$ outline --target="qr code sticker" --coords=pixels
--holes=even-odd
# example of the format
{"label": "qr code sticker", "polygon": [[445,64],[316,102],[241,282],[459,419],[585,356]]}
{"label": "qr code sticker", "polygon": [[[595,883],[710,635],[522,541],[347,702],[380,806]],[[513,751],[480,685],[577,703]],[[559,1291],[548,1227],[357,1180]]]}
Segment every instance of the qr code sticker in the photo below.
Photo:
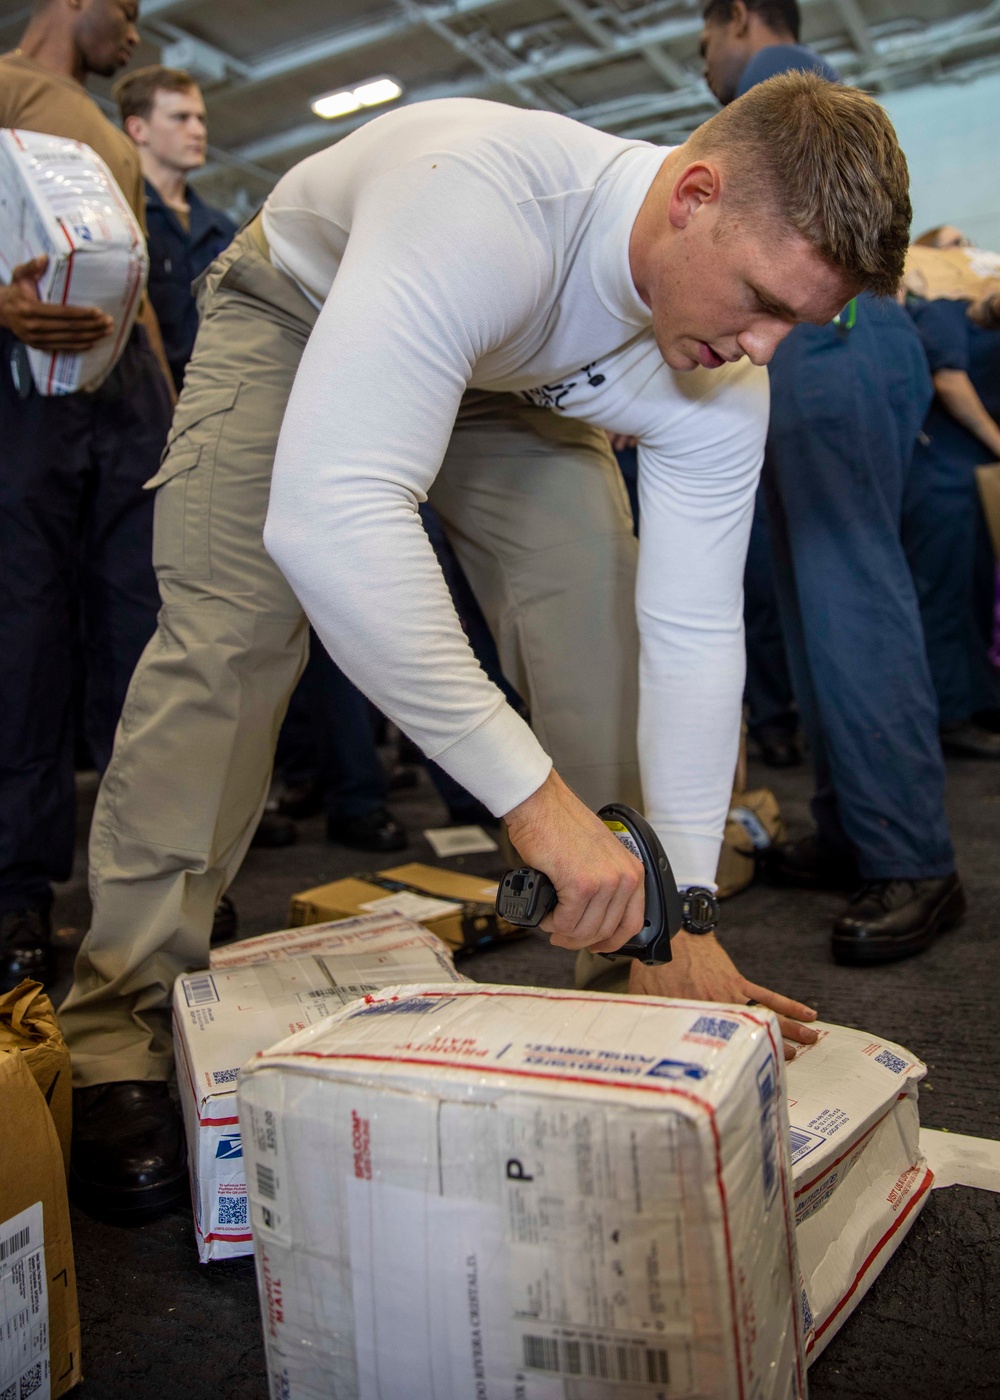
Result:
{"label": "qr code sticker", "polygon": [[217,1084],[226,1084],[236,1082],[239,1072],[239,1067],[217,1071],[213,1071],[213,1081]]}
{"label": "qr code sticker", "polygon": [[218,1226],[246,1226],[248,1222],[247,1196],[219,1196],[218,1201]]}
{"label": "qr code sticker", "polygon": [[18,1400],[25,1400],[39,1390],[42,1384],[42,1363],[38,1362],[28,1370],[24,1372],[20,1378]]}
{"label": "qr code sticker", "polygon": [[703,1016],[698,1018],[691,1028],[690,1034],[699,1034],[728,1042],[739,1028],[739,1022],[732,1020],[708,1016]]}
{"label": "qr code sticker", "polygon": [[899,1074],[907,1068],[907,1061],[891,1053],[889,1050],[885,1049],[880,1054],[875,1057],[875,1062],[883,1065],[895,1074]]}
{"label": "qr code sticker", "polygon": [[14,1382],[3,1390],[0,1394],[0,1400],[17,1400],[17,1382]]}

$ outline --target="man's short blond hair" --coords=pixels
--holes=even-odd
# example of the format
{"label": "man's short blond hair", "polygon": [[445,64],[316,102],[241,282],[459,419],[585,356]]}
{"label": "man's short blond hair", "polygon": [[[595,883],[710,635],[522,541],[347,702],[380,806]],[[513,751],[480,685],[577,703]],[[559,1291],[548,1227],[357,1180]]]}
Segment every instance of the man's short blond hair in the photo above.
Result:
{"label": "man's short blond hair", "polygon": [[888,116],[877,102],[857,89],[831,82],[812,72],[788,72],[758,84],[700,127],[687,143],[693,156],[723,156],[730,197],[742,215],[769,203],[779,222],[792,227],[862,288],[880,295],[894,295],[902,277],[912,215],[907,164]]}
{"label": "man's short blond hair", "polygon": [[151,65],[128,72],[115,83],[112,89],[112,97],[117,101],[123,124],[130,116],[137,116],[148,121],[152,114],[156,94],[161,91],[171,93],[187,93],[197,88],[197,81],[185,71],[160,65]]}

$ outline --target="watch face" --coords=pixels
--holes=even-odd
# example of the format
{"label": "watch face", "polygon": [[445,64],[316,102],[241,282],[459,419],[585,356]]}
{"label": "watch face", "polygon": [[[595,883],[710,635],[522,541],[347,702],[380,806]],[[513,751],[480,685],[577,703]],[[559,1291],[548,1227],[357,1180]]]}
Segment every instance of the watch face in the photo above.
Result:
{"label": "watch face", "polygon": [[684,926],[691,932],[710,932],[716,927],[719,913],[719,903],[711,891],[701,888],[692,888],[687,891],[684,900]]}

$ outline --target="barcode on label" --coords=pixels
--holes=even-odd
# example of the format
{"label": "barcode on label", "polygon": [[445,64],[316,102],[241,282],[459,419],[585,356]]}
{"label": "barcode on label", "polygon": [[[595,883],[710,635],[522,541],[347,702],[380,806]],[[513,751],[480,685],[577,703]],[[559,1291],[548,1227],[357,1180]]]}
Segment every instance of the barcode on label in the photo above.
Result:
{"label": "barcode on label", "polygon": [[670,1376],[668,1355],[665,1350],[638,1343],[627,1343],[589,1338],[562,1338],[533,1335],[523,1335],[524,1364],[526,1368],[556,1374],[617,1382],[669,1384]]}
{"label": "barcode on label", "polygon": [[41,1362],[37,1362],[34,1366],[22,1373],[20,1379],[18,1400],[26,1400],[40,1389],[42,1385],[43,1375]]}
{"label": "barcode on label", "polygon": [[826,1140],[822,1136],[809,1131],[790,1126],[789,1132],[791,1156],[793,1164],[820,1146],[824,1145]]}
{"label": "barcode on label", "polygon": [[215,987],[214,978],[210,975],[191,977],[184,982],[184,990],[188,1006],[196,1006],[218,1001],[219,997]]}
{"label": "barcode on label", "polygon": [[276,1183],[274,1169],[264,1164],[258,1162],[256,1166],[257,1178],[257,1183],[259,1194],[272,1201],[276,1201]]}
{"label": "barcode on label", "polygon": [[0,1242],[0,1265],[4,1262],[7,1258],[25,1248],[30,1240],[30,1227],[27,1226]]}
{"label": "barcode on label", "polygon": [[304,998],[320,1000],[327,999],[335,999],[344,1004],[349,1001],[368,994],[379,989],[374,984],[349,984],[311,989],[299,994],[300,998]]}

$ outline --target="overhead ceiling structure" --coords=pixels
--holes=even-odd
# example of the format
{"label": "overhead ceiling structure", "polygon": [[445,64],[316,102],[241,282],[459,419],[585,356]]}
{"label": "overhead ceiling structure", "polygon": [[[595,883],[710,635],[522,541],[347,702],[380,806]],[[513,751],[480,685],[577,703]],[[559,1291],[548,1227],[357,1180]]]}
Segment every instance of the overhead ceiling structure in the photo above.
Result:
{"label": "overhead ceiling structure", "polygon": [[[404,90],[395,105],[448,96],[473,96],[556,111],[611,132],[667,144],[681,140],[718,108],[703,79],[698,47],[701,22],[699,0],[374,0],[157,0],[141,0],[140,27],[144,42],[134,64],[160,62],[189,70],[202,85],[209,111],[211,160],[197,178],[202,195],[240,215],[259,205],[279,175],[293,164],[385,110],[374,106],[329,121],[312,115],[311,102],[325,93],[355,90],[370,80],[391,76]],[[802,0],[804,36],[847,80],[877,94],[928,82],[967,80],[1000,67],[1000,0],[974,8],[965,0]],[[30,11],[22,0],[0,0],[0,50],[14,46]]]}

